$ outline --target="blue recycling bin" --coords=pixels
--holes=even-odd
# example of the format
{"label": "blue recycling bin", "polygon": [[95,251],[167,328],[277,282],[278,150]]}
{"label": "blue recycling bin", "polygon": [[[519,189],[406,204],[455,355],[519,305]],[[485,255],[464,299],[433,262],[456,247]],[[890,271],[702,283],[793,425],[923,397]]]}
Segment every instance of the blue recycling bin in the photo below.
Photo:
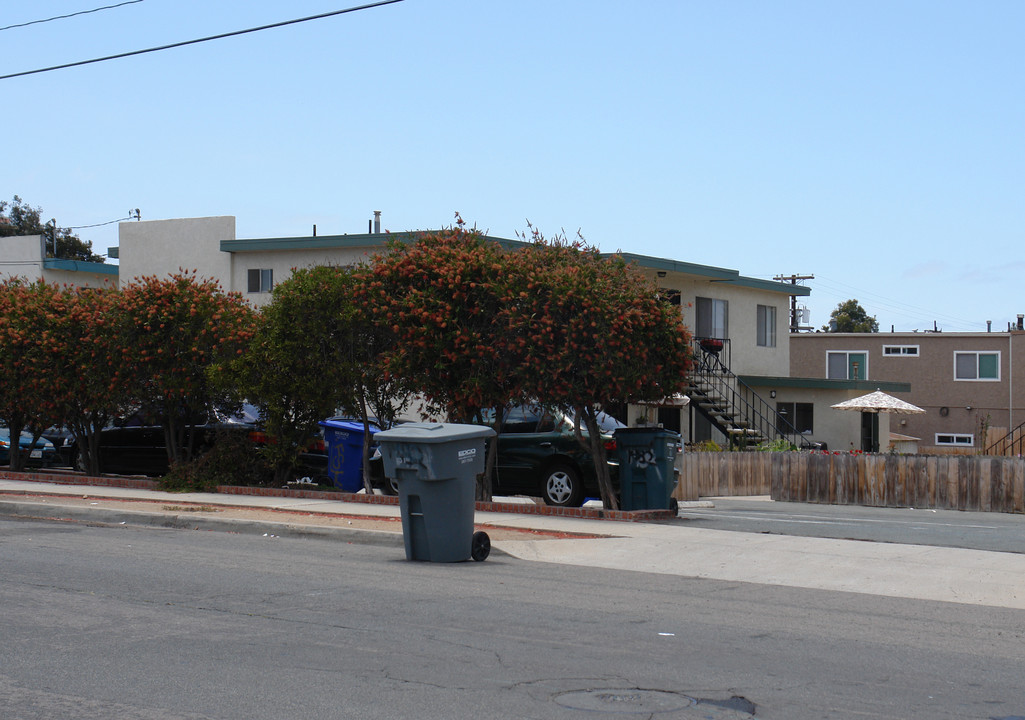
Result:
{"label": "blue recycling bin", "polygon": [[[347,492],[354,493],[364,487],[362,475],[362,456],[364,429],[362,422],[343,420],[326,420],[319,423],[324,429],[328,453],[328,475],[335,487]],[[372,424],[369,429],[372,435],[379,431]]]}

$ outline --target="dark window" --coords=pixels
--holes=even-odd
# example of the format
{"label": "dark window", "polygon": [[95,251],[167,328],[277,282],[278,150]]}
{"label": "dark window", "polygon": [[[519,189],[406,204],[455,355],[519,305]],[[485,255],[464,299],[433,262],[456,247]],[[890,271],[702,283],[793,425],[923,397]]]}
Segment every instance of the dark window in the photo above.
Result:
{"label": "dark window", "polygon": [[778,402],[777,407],[777,413],[782,419],[777,423],[781,432],[790,432],[783,420],[790,424],[800,433],[809,434],[813,432],[813,403]]}
{"label": "dark window", "polygon": [[273,271],[270,269],[249,269],[247,275],[248,283],[248,293],[265,293],[271,291],[273,283]]}
{"label": "dark window", "polygon": [[728,339],[728,303],[724,300],[696,297],[696,322],[695,333],[697,337],[703,337],[723,339]]}

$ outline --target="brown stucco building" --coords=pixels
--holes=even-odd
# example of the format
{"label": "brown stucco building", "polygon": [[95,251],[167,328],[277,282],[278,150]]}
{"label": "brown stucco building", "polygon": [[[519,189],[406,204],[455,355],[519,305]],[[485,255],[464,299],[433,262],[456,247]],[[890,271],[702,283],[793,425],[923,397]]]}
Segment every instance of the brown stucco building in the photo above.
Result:
{"label": "brown stucco building", "polygon": [[959,333],[935,332],[857,333],[807,333],[791,335],[790,374],[796,376],[856,380],[862,382],[910,382],[910,392],[892,394],[925,410],[925,414],[893,416],[890,431],[919,439],[919,452],[976,452],[987,448],[1025,421],[1025,330],[1014,324],[1005,332]]}

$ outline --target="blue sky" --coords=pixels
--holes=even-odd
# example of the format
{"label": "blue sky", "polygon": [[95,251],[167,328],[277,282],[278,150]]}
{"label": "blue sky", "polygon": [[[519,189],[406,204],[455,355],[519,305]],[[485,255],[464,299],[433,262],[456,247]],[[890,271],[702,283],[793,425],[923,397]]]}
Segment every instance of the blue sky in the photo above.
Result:
{"label": "blue sky", "polygon": [[[143,220],[235,214],[239,237],[278,237],[365,232],[373,210],[382,210],[384,228],[397,231],[448,226],[456,213],[494,235],[512,238],[530,222],[548,234],[578,231],[604,251],[618,250],[736,269],[747,276],[815,275],[806,303],[818,328],[840,301],[856,297],[884,329],[985,330],[987,319],[1003,330],[1025,307],[1025,221],[1025,3],[1008,1],[731,2],[559,0],[406,0],[392,5],[178,49],[0,81],[5,100],[0,199],[18,195],[64,227],[107,222],[140,207]],[[0,75],[167,44],[352,7],[337,0],[218,2],[146,0],[109,10],[0,32]],[[112,4],[121,0],[42,0],[32,3],[0,2],[0,27]],[[117,224],[78,231],[100,252],[117,243]]]}

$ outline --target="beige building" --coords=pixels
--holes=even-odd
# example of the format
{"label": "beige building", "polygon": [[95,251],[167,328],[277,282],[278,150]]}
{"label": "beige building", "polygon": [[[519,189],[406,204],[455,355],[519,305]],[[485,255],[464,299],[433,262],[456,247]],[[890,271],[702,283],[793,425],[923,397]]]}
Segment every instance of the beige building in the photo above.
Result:
{"label": "beige building", "polygon": [[21,277],[31,282],[42,280],[52,284],[80,287],[100,287],[106,285],[117,286],[119,269],[116,265],[73,260],[46,258],[43,236],[39,235],[0,237],[0,277]]}
{"label": "beige building", "polygon": [[[736,270],[639,255],[623,255],[642,273],[653,280],[681,310],[685,323],[695,335],[695,350],[702,372],[696,374],[686,403],[681,399],[656,408],[633,406],[620,411],[630,425],[654,421],[681,433],[687,442],[713,440],[721,444],[749,446],[784,435],[800,446],[820,441],[839,448],[861,444],[859,418],[827,411],[828,405],[856,396],[863,387],[845,381],[806,386],[790,377],[790,299],[810,293],[806,287],[742,276]],[[412,236],[404,233],[380,233],[378,223],[365,234],[246,239],[236,238],[234,216],[121,223],[119,248],[111,250],[111,257],[119,257],[122,283],[144,275],[162,276],[184,270],[196,270],[200,276],[217,280],[225,290],[239,292],[257,307],[270,301],[273,285],[288,277],[295,268],[326,264],[347,265],[362,262],[384,249],[388,239]],[[491,238],[509,248],[522,244],[515,240]],[[791,424],[801,417],[800,430]]]}
{"label": "beige building", "polygon": [[873,390],[882,383],[905,383],[907,391],[890,393],[925,410],[925,414],[892,416],[892,432],[916,439],[920,453],[975,452],[985,449],[1025,421],[1025,377],[1021,374],[1025,361],[1025,330],[1014,326],[1006,332],[965,333],[929,332],[868,333],[806,333],[791,338],[791,375],[857,381]]}

